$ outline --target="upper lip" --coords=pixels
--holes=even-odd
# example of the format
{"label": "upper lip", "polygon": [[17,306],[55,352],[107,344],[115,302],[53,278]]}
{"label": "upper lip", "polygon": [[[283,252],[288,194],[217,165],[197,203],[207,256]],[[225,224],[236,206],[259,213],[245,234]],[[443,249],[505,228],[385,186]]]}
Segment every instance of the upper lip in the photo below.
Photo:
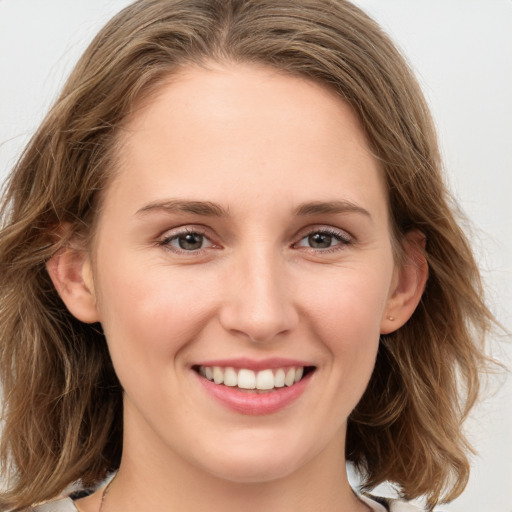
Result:
{"label": "upper lip", "polygon": [[225,367],[229,367],[249,369],[255,371],[267,369],[273,369],[287,367],[299,367],[314,366],[311,362],[302,360],[276,357],[263,359],[259,360],[255,359],[241,357],[239,358],[219,359],[203,361],[194,364],[193,366],[214,367],[212,366]]}

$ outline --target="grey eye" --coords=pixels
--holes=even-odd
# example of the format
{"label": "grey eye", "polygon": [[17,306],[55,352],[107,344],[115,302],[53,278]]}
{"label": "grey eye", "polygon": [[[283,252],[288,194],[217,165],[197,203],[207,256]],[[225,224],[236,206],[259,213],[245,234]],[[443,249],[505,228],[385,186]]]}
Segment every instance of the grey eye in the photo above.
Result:
{"label": "grey eye", "polygon": [[298,247],[304,247],[319,250],[332,248],[338,246],[350,244],[351,240],[350,236],[342,231],[338,232],[324,231],[320,230],[310,232],[308,235],[303,237],[297,244]]}
{"label": "grey eye", "polygon": [[[333,236],[329,234],[325,233],[314,233],[307,236],[307,240],[310,247],[319,249],[332,247],[333,243]],[[339,243],[338,240],[334,240],[334,242]]]}
{"label": "grey eye", "polygon": [[188,233],[183,233],[175,236],[169,239],[168,244],[172,246],[180,249],[184,251],[195,251],[212,245],[209,241],[203,234],[194,232],[190,232]]}

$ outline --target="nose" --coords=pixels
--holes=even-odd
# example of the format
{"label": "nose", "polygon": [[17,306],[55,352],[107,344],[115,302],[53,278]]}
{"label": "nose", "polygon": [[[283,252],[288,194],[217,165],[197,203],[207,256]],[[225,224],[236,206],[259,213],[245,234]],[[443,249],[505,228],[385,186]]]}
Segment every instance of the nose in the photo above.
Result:
{"label": "nose", "polygon": [[220,311],[220,322],[225,329],[236,335],[241,336],[253,342],[264,343],[271,341],[292,331],[298,323],[299,317],[298,312],[293,302],[293,283],[287,278],[283,263],[277,255],[267,253],[263,253],[240,256],[229,278],[228,292]]}

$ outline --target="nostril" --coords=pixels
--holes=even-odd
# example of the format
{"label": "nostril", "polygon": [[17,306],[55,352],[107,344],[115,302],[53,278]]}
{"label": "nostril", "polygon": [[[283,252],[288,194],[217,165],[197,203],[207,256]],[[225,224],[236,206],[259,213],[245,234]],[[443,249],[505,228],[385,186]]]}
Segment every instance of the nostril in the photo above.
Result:
{"label": "nostril", "polygon": [[254,288],[250,288],[233,296],[223,304],[219,312],[219,320],[224,329],[240,339],[244,338],[253,343],[269,343],[294,331],[299,321],[299,316],[292,302],[279,291],[270,289],[260,284]]}

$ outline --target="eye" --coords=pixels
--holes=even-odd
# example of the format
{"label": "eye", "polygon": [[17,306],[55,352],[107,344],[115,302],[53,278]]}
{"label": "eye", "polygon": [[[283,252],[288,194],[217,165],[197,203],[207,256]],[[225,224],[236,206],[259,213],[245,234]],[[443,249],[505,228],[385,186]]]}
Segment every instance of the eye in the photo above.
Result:
{"label": "eye", "polygon": [[193,252],[213,246],[213,243],[208,239],[206,235],[198,231],[192,230],[188,230],[173,234],[164,238],[160,243],[158,244],[179,252]]}
{"label": "eye", "polygon": [[347,245],[351,243],[351,238],[346,232],[330,229],[318,229],[311,232],[299,240],[296,246],[310,248],[316,250],[334,249],[338,246]]}

